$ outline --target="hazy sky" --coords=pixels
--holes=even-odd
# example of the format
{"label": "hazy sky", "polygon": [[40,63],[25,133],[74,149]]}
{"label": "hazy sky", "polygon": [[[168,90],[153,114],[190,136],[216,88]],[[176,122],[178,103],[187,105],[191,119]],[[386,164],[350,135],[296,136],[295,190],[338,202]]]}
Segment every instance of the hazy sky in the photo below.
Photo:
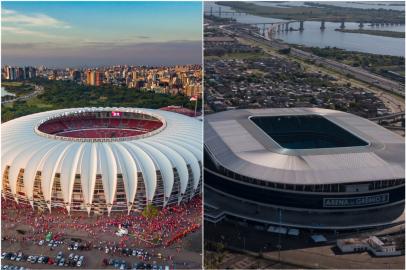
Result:
{"label": "hazy sky", "polygon": [[202,32],[202,2],[28,2],[5,2],[1,3],[2,21],[2,64],[19,65],[43,65],[56,67],[79,66],[94,66],[116,64],[154,65],[193,64],[200,64],[202,52],[201,44]]}

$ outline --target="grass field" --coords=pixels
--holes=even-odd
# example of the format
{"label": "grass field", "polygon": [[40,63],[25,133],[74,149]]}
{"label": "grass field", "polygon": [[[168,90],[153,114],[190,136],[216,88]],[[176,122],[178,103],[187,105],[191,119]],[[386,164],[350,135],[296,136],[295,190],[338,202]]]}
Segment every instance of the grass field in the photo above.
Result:
{"label": "grass field", "polygon": [[373,30],[355,29],[335,29],[335,31],[343,32],[348,33],[353,33],[366,34],[370,35],[387,37],[400,38],[405,38],[405,32],[389,31],[377,30]]}
{"label": "grass field", "polygon": [[16,82],[12,81],[14,82],[2,82],[2,86],[6,88],[7,87],[19,87],[23,85],[23,82]]}
{"label": "grass field", "polygon": [[51,104],[45,102],[41,100],[36,97],[33,98],[28,100],[27,101],[27,105],[30,106],[39,108],[43,109],[41,108],[51,109],[55,107]]}

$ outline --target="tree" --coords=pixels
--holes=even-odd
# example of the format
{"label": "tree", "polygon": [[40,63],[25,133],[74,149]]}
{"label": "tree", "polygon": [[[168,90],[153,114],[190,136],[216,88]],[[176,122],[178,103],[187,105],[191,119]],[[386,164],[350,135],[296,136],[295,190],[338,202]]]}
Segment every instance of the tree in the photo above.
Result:
{"label": "tree", "polygon": [[159,212],[157,208],[152,204],[149,204],[143,209],[142,214],[145,218],[149,219],[153,218],[157,216]]}

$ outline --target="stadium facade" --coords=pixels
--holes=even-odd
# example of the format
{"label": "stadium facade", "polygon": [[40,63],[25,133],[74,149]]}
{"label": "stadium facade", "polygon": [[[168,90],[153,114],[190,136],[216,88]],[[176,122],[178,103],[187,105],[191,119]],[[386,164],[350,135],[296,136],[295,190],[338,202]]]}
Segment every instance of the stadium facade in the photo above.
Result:
{"label": "stadium facade", "polygon": [[347,113],[325,109],[305,108],[291,108],[287,109],[264,109],[228,111],[205,116],[204,162],[205,166],[205,220],[217,222],[226,216],[269,224],[284,224],[296,227],[324,229],[346,229],[379,226],[404,221],[405,174],[404,159],[404,138],[366,119]]}
{"label": "stadium facade", "polygon": [[6,199],[11,199],[23,204],[29,204],[34,208],[51,210],[55,207],[62,207],[70,211],[84,211],[96,213],[109,213],[113,211],[140,211],[148,204],[163,207],[189,200],[201,192],[202,148],[202,122],[190,117],[160,110],[128,108],[75,108],[43,112],[18,118],[2,124],[2,196]]}

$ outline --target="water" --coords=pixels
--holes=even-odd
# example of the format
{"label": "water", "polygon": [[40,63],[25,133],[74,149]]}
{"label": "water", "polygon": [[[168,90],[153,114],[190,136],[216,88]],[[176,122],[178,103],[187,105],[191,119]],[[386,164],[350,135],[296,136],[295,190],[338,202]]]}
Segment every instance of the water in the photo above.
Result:
{"label": "water", "polygon": [[7,96],[7,95],[11,96],[15,96],[15,94],[9,92],[3,87],[1,87],[1,97]]}
{"label": "water", "polygon": [[[394,38],[353,33],[346,33],[335,31],[341,25],[338,23],[325,22],[326,29],[322,32],[320,29],[321,22],[315,22],[309,21],[304,23],[304,32],[296,31],[276,33],[274,37],[282,40],[287,43],[298,44],[315,47],[324,47],[328,46],[341,48],[346,50],[385,55],[404,56],[405,47],[403,38]],[[374,28],[366,25],[365,24],[364,29],[385,29],[393,31],[400,31],[404,30],[404,26],[390,27],[391,26]],[[345,23],[346,29],[358,29],[358,23]],[[299,23],[293,23],[288,26],[299,29]]]}
{"label": "water", "polygon": [[[345,33],[335,31],[340,25],[339,23],[327,22],[325,24],[326,29],[322,32],[320,29],[321,22],[313,21],[308,21],[304,23],[304,31],[299,31],[283,32],[275,35],[275,37],[288,43],[306,45],[304,46],[325,47],[330,46],[352,51],[356,51],[368,53],[398,56],[405,56],[405,41],[401,38],[396,38],[376,36],[363,34]],[[283,22],[283,20],[252,15],[247,15],[243,16],[233,16],[237,21],[243,23],[278,22]],[[373,27],[366,23],[363,29],[369,29],[395,31],[405,32],[405,25],[391,25],[380,27]],[[204,2],[205,9],[208,13],[213,6],[213,12],[217,12],[219,7],[224,11],[233,11],[230,7],[217,5],[213,2]],[[346,22],[346,29],[358,29],[358,23],[354,23]],[[298,29],[299,23],[292,23],[288,26]],[[223,14],[222,17],[232,17],[228,14]],[[274,3],[264,2],[263,4],[278,4]],[[298,4],[304,2],[289,2]],[[346,1],[341,3],[348,4]],[[363,4],[370,7],[371,5]],[[389,6],[397,8],[397,6]]]}

